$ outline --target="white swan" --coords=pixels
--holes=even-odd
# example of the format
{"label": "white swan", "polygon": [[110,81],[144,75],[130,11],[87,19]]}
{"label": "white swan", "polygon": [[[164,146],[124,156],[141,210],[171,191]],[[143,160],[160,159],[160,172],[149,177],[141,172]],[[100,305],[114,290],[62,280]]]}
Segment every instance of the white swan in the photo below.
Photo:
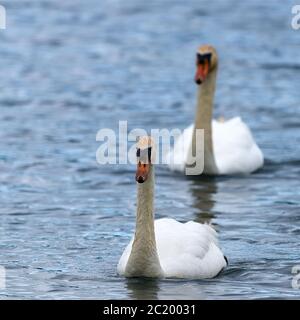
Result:
{"label": "white swan", "polygon": [[163,277],[196,279],[211,278],[217,275],[227,264],[226,259],[218,246],[216,231],[210,226],[193,222],[181,223],[169,218],[160,219],[154,221],[153,202],[154,192],[154,141],[149,137],[143,137],[138,142],[137,151],[138,161],[136,177],[138,184],[137,206],[136,229],[134,237],[124,251],[119,261],[118,268],[118,273],[127,277]]}
{"label": "white swan", "polygon": [[218,60],[216,51],[212,46],[204,45],[199,48],[197,52],[197,70],[195,78],[196,83],[199,84],[196,110],[195,123],[187,128],[175,143],[174,148],[167,156],[166,160],[172,170],[179,171],[185,171],[189,151],[193,150],[194,155],[195,146],[195,129],[204,129],[204,168],[203,173],[208,174],[220,175],[227,174],[237,174],[250,173],[258,169],[263,166],[264,160],[263,155],[253,138],[250,130],[246,124],[238,117],[225,121],[225,120],[220,121],[212,120],[213,106],[213,102],[215,91]]}

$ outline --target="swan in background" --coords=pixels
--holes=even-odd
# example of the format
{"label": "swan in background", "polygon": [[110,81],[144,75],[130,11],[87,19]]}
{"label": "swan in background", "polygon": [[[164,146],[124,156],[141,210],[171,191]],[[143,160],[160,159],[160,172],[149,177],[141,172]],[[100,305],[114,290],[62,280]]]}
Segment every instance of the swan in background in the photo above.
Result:
{"label": "swan in background", "polygon": [[118,273],[127,277],[146,277],[159,278],[163,277],[196,279],[211,278],[219,274],[222,269],[226,267],[227,261],[218,246],[216,231],[211,226],[190,221],[186,223],[181,223],[175,220],[168,218],[160,219],[154,221],[154,208],[153,204],[154,192],[154,174],[155,148],[153,139],[150,137],[141,137],[137,145],[137,167],[136,178],[138,190],[137,195],[137,205],[136,228],[134,237],[124,251],[120,259],[118,266]]}
{"label": "swan in background", "polygon": [[211,45],[204,45],[199,48],[197,53],[195,82],[199,85],[197,99],[195,123],[188,127],[175,143],[174,148],[167,156],[167,162],[172,170],[184,172],[188,161],[188,151],[194,151],[196,147],[196,129],[204,129],[204,174],[222,175],[227,174],[244,174],[253,172],[263,166],[264,159],[261,151],[253,138],[250,130],[240,117],[235,117],[226,121],[222,119],[218,121],[212,119],[213,109],[213,101],[215,92],[217,71],[218,67],[218,58],[216,50]]}

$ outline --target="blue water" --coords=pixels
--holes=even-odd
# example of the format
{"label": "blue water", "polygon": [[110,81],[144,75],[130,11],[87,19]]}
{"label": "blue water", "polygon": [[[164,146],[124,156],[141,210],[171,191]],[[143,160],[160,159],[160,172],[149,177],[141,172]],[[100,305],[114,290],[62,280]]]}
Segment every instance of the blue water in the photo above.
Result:
{"label": "blue water", "polygon": [[[0,30],[0,243],[0,265],[5,266],[7,273],[6,290],[0,290],[0,298],[71,299],[141,299],[231,299],[300,298],[300,290],[292,289],[292,267],[300,263],[299,243],[300,239],[300,71],[300,32],[290,27],[292,1],[262,0],[243,1],[227,0],[164,1],[74,0],[32,1],[10,0],[1,2],[7,8],[7,30]],[[239,115],[249,125],[266,158],[265,168],[250,176],[191,179],[169,172],[163,165],[157,169],[156,217],[170,216],[181,221],[211,221],[218,231],[221,246],[230,263],[228,268],[215,279],[199,281],[124,279],[116,274],[117,262],[134,229],[136,189],[133,166],[99,166],[94,155],[99,145],[95,140],[97,131],[103,127],[117,128],[119,120],[128,120],[129,128],[184,128],[193,121],[196,88],[193,82],[195,51],[201,43],[212,43],[217,49],[221,58],[214,116],[228,117]]]}

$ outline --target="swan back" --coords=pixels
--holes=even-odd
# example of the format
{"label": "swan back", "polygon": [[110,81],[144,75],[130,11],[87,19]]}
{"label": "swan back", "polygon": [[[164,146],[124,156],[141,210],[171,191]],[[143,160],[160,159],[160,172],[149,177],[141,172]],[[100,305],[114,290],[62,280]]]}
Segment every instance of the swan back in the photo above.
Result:
{"label": "swan back", "polygon": [[217,236],[216,232],[211,226],[190,221],[186,223],[181,223],[173,219],[166,218],[155,221],[155,228],[158,254],[163,271],[164,270],[165,276],[175,278],[182,278],[199,279],[215,277],[226,265],[225,258],[218,245]]}
{"label": "swan back", "polygon": [[242,121],[240,117],[236,117],[227,121],[221,122],[213,120],[213,145],[216,164],[220,174],[244,174],[253,172],[263,166],[264,159],[261,151],[257,145],[247,125]]}
{"label": "swan back", "polygon": [[[255,171],[263,166],[264,160],[263,154],[257,145],[247,125],[242,121],[240,117],[236,117],[223,122],[212,120],[213,153],[218,171],[216,174],[247,174]],[[184,172],[188,154],[187,150],[191,143],[192,139],[194,125],[190,125],[178,139],[170,153],[166,155],[166,161],[171,169],[175,171]],[[173,158],[175,162],[171,162]]]}
{"label": "swan back", "polygon": [[[181,223],[173,219],[167,218],[155,220],[155,233],[158,256],[165,277],[172,278],[178,278],[201,279],[215,277],[227,264],[225,259],[218,245],[217,236],[216,232],[211,226],[197,223],[192,221],[185,223]],[[118,269],[119,274],[124,274],[126,266],[132,247],[133,239],[126,248],[119,262]]]}

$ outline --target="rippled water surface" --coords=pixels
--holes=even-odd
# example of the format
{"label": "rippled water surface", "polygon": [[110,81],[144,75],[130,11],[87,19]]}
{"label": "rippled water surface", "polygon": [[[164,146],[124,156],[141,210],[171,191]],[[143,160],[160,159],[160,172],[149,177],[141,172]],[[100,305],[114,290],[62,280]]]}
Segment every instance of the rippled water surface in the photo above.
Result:
{"label": "rippled water surface", "polygon": [[[166,1],[52,0],[46,1],[10,0],[2,2],[7,8],[7,30],[0,30],[0,205],[0,262],[7,270],[6,290],[0,290],[0,299],[19,298],[56,299],[73,298],[114,299],[135,298],[193,299],[300,298],[300,291],[291,287],[291,268],[300,263],[300,188],[299,184],[300,170],[300,31],[293,31],[290,25],[292,1],[259,0],[243,1]],[[196,88],[193,82],[195,50],[200,43],[213,43],[219,51],[220,63],[215,109],[215,116],[231,117],[239,114],[250,127],[266,158],[265,168],[250,176],[190,179],[171,173],[163,165],[157,169],[156,217],[170,216],[181,221],[211,221],[218,231],[221,245],[231,265],[216,279],[201,281],[168,280],[148,281],[140,279],[126,280],[116,274],[117,262],[134,229],[136,189],[133,166],[101,166],[96,163],[95,154],[99,144],[95,140],[96,132],[103,127],[117,128],[119,120],[128,120],[129,128],[184,128],[193,120]]]}

